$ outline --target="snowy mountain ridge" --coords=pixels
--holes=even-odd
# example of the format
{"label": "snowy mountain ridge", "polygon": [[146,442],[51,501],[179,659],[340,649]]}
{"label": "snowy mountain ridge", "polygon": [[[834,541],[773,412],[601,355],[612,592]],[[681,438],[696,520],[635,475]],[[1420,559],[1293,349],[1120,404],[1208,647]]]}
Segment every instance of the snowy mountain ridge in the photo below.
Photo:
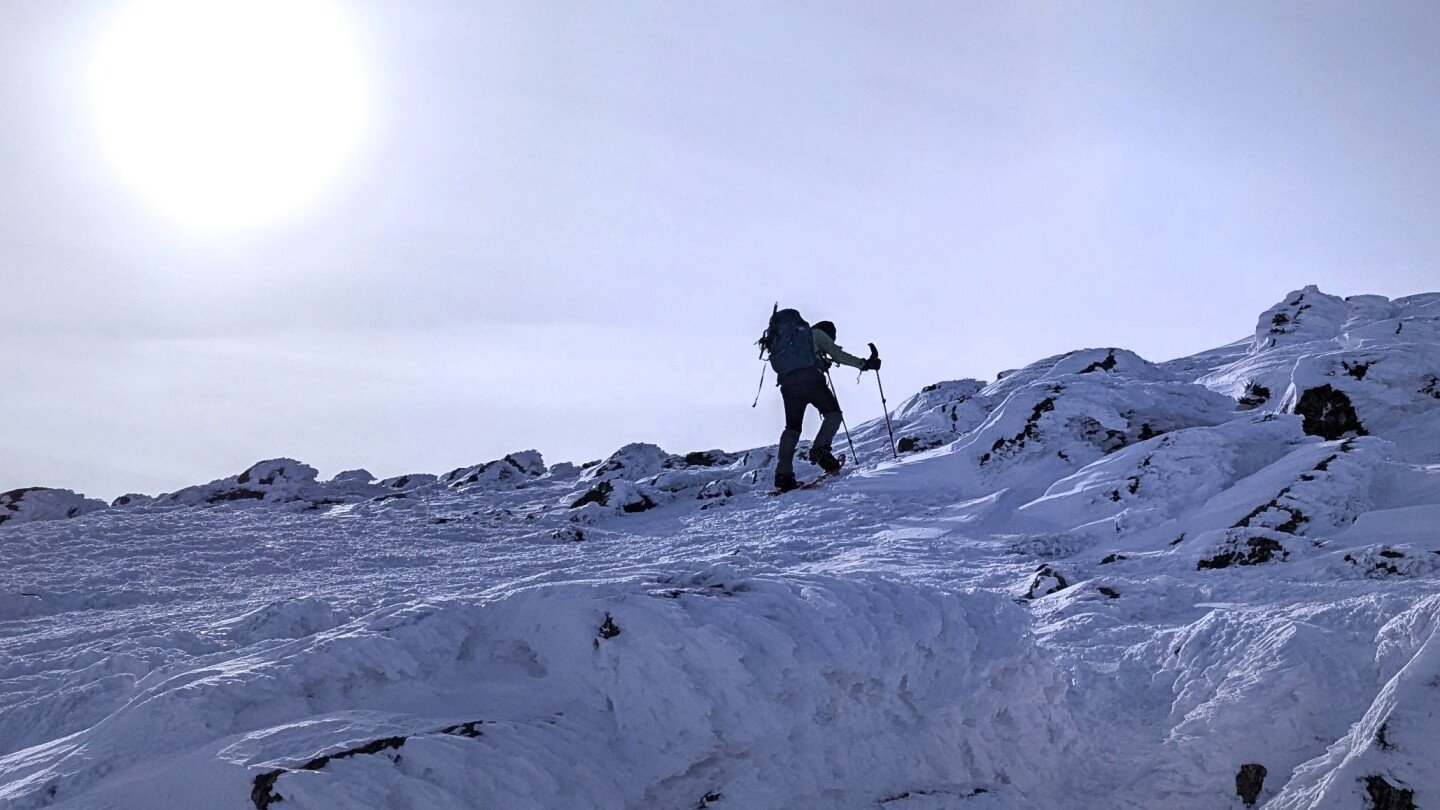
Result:
{"label": "snowy mountain ridge", "polygon": [[891,461],[884,421],[856,426],[857,469],[818,489],[767,498],[775,448],[678,454],[635,443],[589,465],[548,465],[532,450],[455,471],[382,479],[354,470],[324,481],[295,459],[263,461],[235,476],[157,496],[125,495],[109,506],[66,490],[26,489],[0,495],[0,808],[79,807],[786,807],[981,808],[1138,807],[1405,808],[1440,802],[1434,755],[1440,746],[1440,295],[1336,297],[1308,287],[1261,314],[1253,337],[1189,357],[1155,364],[1120,348],[1086,349],[1044,359],[988,383],[967,379],[929,385],[891,413],[902,456]]}

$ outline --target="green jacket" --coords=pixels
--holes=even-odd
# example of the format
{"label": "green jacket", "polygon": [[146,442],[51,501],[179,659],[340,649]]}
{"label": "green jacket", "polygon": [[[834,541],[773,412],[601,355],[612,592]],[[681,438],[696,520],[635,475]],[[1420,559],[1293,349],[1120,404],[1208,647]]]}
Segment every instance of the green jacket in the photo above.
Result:
{"label": "green jacket", "polygon": [[812,329],[812,338],[816,355],[833,362],[859,369],[865,364],[863,359],[847,353],[829,337],[829,335],[819,329]]}

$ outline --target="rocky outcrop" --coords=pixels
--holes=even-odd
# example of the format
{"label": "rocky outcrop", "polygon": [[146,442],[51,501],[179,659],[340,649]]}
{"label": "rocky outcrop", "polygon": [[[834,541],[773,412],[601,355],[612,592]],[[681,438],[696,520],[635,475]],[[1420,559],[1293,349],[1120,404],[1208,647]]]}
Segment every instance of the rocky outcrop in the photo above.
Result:
{"label": "rocky outcrop", "polygon": [[77,517],[87,513],[106,508],[105,502],[95,499],[90,499],[81,494],[68,490],[40,487],[30,487],[11,490],[0,494],[0,525],[10,525],[33,521],[62,520]]}

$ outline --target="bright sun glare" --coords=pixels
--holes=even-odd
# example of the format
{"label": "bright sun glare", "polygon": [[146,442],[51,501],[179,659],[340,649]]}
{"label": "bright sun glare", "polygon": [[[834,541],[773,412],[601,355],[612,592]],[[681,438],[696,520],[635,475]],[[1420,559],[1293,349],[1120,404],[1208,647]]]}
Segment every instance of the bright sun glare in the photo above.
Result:
{"label": "bright sun glare", "polygon": [[124,182],[150,205],[182,224],[204,232],[238,231],[280,222],[311,204],[348,169],[360,152],[371,123],[371,100],[361,48],[345,9],[335,0],[132,0],[112,22],[92,61],[91,87],[104,149]]}

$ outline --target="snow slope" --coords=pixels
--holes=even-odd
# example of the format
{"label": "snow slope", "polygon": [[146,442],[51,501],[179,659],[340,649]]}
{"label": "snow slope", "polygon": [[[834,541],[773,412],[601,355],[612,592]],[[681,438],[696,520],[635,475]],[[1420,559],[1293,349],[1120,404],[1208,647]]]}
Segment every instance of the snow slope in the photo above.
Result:
{"label": "snow slope", "polygon": [[0,495],[0,621],[0,808],[532,807],[827,808],[1406,808],[1440,804],[1440,638],[1440,295],[1336,298],[1307,287],[1261,315],[1253,337],[1192,357],[1154,364],[1119,348],[1087,349],[1039,361],[990,383],[966,379],[928,386],[892,412],[901,458],[891,459],[883,421],[857,426],[858,468],[820,488],[767,498],[775,450],[671,452],[635,443],[596,463],[547,465],[533,450],[449,472],[377,480],[361,469],[322,482],[314,469],[290,458],[262,462],[233,477],[158,496],[125,496],[109,507],[60,489]]}

